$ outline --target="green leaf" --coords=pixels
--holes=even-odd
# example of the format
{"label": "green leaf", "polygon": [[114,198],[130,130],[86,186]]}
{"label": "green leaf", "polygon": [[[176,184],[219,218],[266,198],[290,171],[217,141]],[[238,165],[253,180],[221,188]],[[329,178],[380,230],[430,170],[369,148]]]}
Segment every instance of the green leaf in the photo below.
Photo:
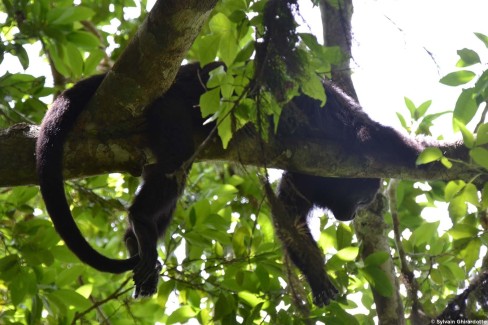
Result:
{"label": "green leaf", "polygon": [[221,86],[221,94],[224,100],[230,100],[234,93],[234,88],[235,90],[234,83],[234,78],[233,76],[229,74],[225,74],[224,78],[222,79]]}
{"label": "green leaf", "polygon": [[397,117],[401,124],[404,129],[407,130],[409,129],[406,121],[404,117],[401,113],[396,112]]}
{"label": "green leaf", "polygon": [[454,198],[450,201],[448,209],[450,217],[454,220],[457,220],[467,214],[467,206],[462,196],[459,196]]}
{"label": "green leaf", "polygon": [[84,65],[82,54],[81,54],[79,49],[74,44],[70,43],[66,43],[66,47],[67,61],[68,65],[72,72],[75,77],[78,77],[82,75],[83,69],[83,63]]}
{"label": "green leaf", "polygon": [[337,243],[337,247],[339,250],[350,246],[352,242],[353,234],[351,228],[347,225],[343,223],[340,223],[337,228],[336,235]]}
{"label": "green leaf", "polygon": [[416,246],[420,246],[424,244],[427,244],[434,240],[437,236],[437,230],[439,227],[439,222],[436,222],[432,223],[424,223],[421,225],[416,229],[414,231],[410,239],[412,243]]}
{"label": "green leaf", "polygon": [[60,300],[67,306],[72,306],[79,310],[83,310],[91,307],[91,302],[80,294],[73,290],[63,289],[59,290],[58,290],[51,293],[52,296],[56,297]]}
{"label": "green leaf", "polygon": [[387,252],[376,252],[367,256],[364,260],[365,267],[366,266],[380,266],[384,263],[389,260],[390,256]]}
{"label": "green leaf", "polygon": [[416,164],[416,165],[420,165],[429,163],[440,160],[443,156],[442,152],[439,148],[435,147],[430,147],[425,149],[421,152],[421,154],[417,157]]}
{"label": "green leaf", "polygon": [[455,118],[454,117],[453,122],[455,129],[460,130],[463,137],[464,145],[468,148],[473,148],[475,142],[475,138],[473,134],[467,128],[464,123]]}
{"label": "green leaf", "polygon": [[452,168],[453,164],[450,162],[448,158],[444,157],[442,157],[440,161],[444,167],[448,168],[448,169]]}
{"label": "green leaf", "polygon": [[[30,296],[34,296],[37,292],[37,279],[35,273],[30,269],[25,269],[18,273],[16,278],[9,284],[9,288],[11,292],[12,301],[16,306],[23,301],[26,297]],[[13,292],[15,290],[18,292]]]}
{"label": "green leaf", "polygon": [[393,293],[393,287],[389,279],[386,274],[383,270],[376,266],[370,266],[360,269],[360,273],[365,276],[367,280],[376,291],[385,297],[391,297]]}
{"label": "green leaf", "polygon": [[478,238],[474,238],[474,239],[470,241],[466,247],[461,252],[461,256],[465,264],[466,271],[468,272],[473,268],[475,264],[478,260],[480,255],[480,251],[482,244],[481,240]]}
{"label": "green leaf", "polygon": [[222,34],[229,33],[233,28],[233,23],[228,19],[226,15],[220,12],[219,12],[212,17],[208,24],[211,32],[217,34]]}
{"label": "green leaf", "polygon": [[21,271],[20,262],[18,255],[17,255],[11,254],[13,255],[8,255],[0,259],[0,279],[2,279],[6,281],[9,281],[16,277],[18,277],[19,272]]}
{"label": "green leaf", "polygon": [[232,65],[232,64],[237,56],[238,51],[239,49],[237,40],[234,34],[235,33],[227,33],[222,36],[220,40],[219,49],[219,58],[228,66]]}
{"label": "green leaf", "polygon": [[354,261],[358,255],[359,251],[359,248],[357,247],[350,247],[352,246],[341,249],[334,255],[336,256],[340,259],[344,261]]}
{"label": "green leaf", "polygon": [[10,203],[16,206],[20,206],[25,204],[37,195],[38,195],[39,191],[34,187],[24,186],[20,186],[12,189],[8,198],[9,203]]}
{"label": "green leaf", "polygon": [[257,296],[257,295],[247,291],[239,291],[238,294],[239,298],[246,302],[248,304],[252,307],[254,307],[261,303],[265,302],[265,301]]}
{"label": "green leaf", "polygon": [[22,278],[24,274],[23,275],[23,272],[19,274],[18,273],[16,278],[15,278],[9,283],[8,288],[12,302],[13,305],[16,306],[23,302],[24,299],[27,294],[27,288]]}
{"label": "green leaf", "polygon": [[65,48],[62,44],[59,43],[55,46],[50,46],[49,48],[49,52],[52,60],[57,71],[61,73],[61,74],[65,76],[69,76],[70,74],[70,69],[64,61],[63,59],[65,56],[66,49]]}
{"label": "green leaf", "polygon": [[211,19],[209,23],[209,27],[212,32],[216,34],[220,35],[219,50],[219,56],[222,61],[228,66],[230,66],[234,60],[237,54],[238,50],[238,43],[235,24],[227,18],[227,16],[222,13],[216,13]]}
{"label": "green leaf", "polygon": [[[463,90],[457,100],[453,114],[453,118],[456,119],[465,125],[467,125],[472,119],[476,113],[477,109],[478,109],[478,105],[475,99],[476,92],[474,88],[469,88]],[[454,125],[456,131],[456,125]]]}
{"label": "green leaf", "polygon": [[321,106],[322,108],[325,104],[326,100],[326,96],[325,92],[324,87],[321,80],[317,75],[313,74],[311,74],[308,79],[304,81],[301,85],[301,89],[304,94],[312,98],[319,100],[321,102]]}
{"label": "green leaf", "polygon": [[67,40],[72,43],[79,47],[90,49],[96,48],[101,45],[100,44],[100,40],[95,36],[91,33],[86,32],[82,31],[74,31],[72,32],[66,36]]}
{"label": "green leaf", "polygon": [[47,249],[42,248],[37,245],[33,244],[23,246],[21,251],[23,256],[25,260],[29,265],[34,266],[43,264],[50,265],[54,262],[54,257],[51,252]]}
{"label": "green leaf", "polygon": [[232,104],[228,102],[224,102],[223,105],[227,107],[223,109],[220,113],[221,114],[218,119],[218,133],[220,138],[222,142],[223,148],[226,149],[233,135],[232,130],[231,118],[229,117],[227,113],[229,109],[230,109]]}
{"label": "green leaf", "polygon": [[86,59],[84,63],[84,67],[83,71],[84,75],[92,75],[96,70],[96,69],[102,60],[104,58],[105,54],[102,50],[92,50],[89,55]]}
{"label": "green leaf", "polygon": [[232,297],[232,296],[224,294],[225,293],[220,293],[219,297],[215,303],[214,312],[214,318],[215,320],[219,320],[228,315],[232,313],[235,309],[235,303]]}
{"label": "green leaf", "polygon": [[485,35],[481,33],[474,33],[484,44],[488,49],[488,36]]}
{"label": "green leaf", "polygon": [[32,297],[31,302],[31,306],[32,306],[30,315],[29,320],[28,319],[29,324],[41,324],[41,320],[43,308],[43,304],[41,299],[38,294],[37,294]]}
{"label": "green leaf", "polygon": [[416,113],[416,120],[424,116],[426,113],[429,107],[431,106],[432,102],[433,101],[429,100],[424,102],[417,108]]}
{"label": "green leaf", "polygon": [[465,67],[473,65],[481,62],[479,55],[474,51],[473,50],[464,48],[465,49],[458,50],[457,52],[461,59],[457,62],[456,66],[459,67]]}
{"label": "green leaf", "polygon": [[73,23],[77,21],[86,20],[90,19],[95,13],[92,9],[86,7],[80,6],[72,6],[68,7],[62,7],[54,8],[48,11],[47,19],[50,24],[59,25],[64,25]]}
{"label": "green leaf", "polygon": [[471,149],[469,153],[471,158],[473,159],[475,163],[485,168],[486,169],[488,169],[488,150],[481,147],[477,147],[473,149]]}
{"label": "green leaf", "polygon": [[447,273],[447,277],[448,275],[450,281],[460,281],[465,280],[465,277],[466,273],[464,269],[459,266],[457,262],[449,262],[445,263],[442,263],[440,266],[443,272],[443,273]]}
{"label": "green leaf", "polygon": [[243,226],[241,226],[235,230],[233,235],[232,240],[233,249],[237,257],[238,256],[244,256],[247,252],[247,240],[250,238],[251,234],[248,228]]}
{"label": "green leaf", "polygon": [[235,59],[235,62],[245,62],[249,61],[251,57],[254,52],[255,48],[255,42],[253,41],[251,41],[242,48],[238,53]]}
{"label": "green leaf", "polygon": [[219,47],[221,36],[218,34],[212,34],[210,35],[206,35],[197,40],[198,52],[197,50],[198,55],[198,59],[201,65],[205,65],[206,64],[214,61],[217,55]]}
{"label": "green leaf", "polygon": [[444,196],[446,201],[450,201],[463,190],[466,185],[467,184],[463,181],[450,181],[446,186],[444,190]]}
{"label": "green leaf", "polygon": [[313,51],[318,51],[323,47],[322,45],[318,43],[317,38],[315,35],[308,33],[298,33],[299,36],[306,46],[312,50]]}
{"label": "green leaf", "polygon": [[193,308],[187,305],[181,307],[176,310],[168,317],[167,322],[168,325],[177,323],[181,323],[183,324],[187,322],[189,320],[195,317],[197,314]]}
{"label": "green leaf", "polygon": [[462,192],[462,195],[465,201],[470,203],[474,205],[475,206],[480,206],[479,200],[478,197],[478,191],[475,185],[471,183],[468,183],[465,187]]}
{"label": "green leaf", "polygon": [[76,292],[83,296],[84,298],[88,299],[93,291],[94,284],[86,284],[76,289]]}
{"label": "green leaf", "polygon": [[[482,194],[482,208],[485,209],[488,207],[488,183],[485,183],[483,187]],[[0,269],[1,271],[1,267]]]}
{"label": "green leaf", "polygon": [[485,124],[480,125],[478,129],[477,128],[476,140],[475,142],[476,146],[480,146],[488,143],[488,123],[483,123]]}
{"label": "green leaf", "polygon": [[467,238],[473,238],[478,235],[479,230],[474,226],[461,223],[459,223],[455,225],[449,230],[446,232],[455,240],[457,240]]}
{"label": "green leaf", "polygon": [[26,50],[25,49],[22,44],[14,44],[14,46],[15,52],[13,53],[18,59],[24,70],[28,68],[29,66],[29,57]]}
{"label": "green leaf", "polygon": [[56,284],[60,287],[66,286],[66,285],[75,283],[79,276],[86,272],[86,267],[83,265],[74,265],[69,268],[64,270],[59,273],[56,279]]}
{"label": "green leaf", "polygon": [[440,79],[440,83],[450,86],[457,86],[468,83],[468,82],[472,80],[476,75],[474,72],[467,70],[462,70],[460,71],[452,72]]}
{"label": "green leaf", "polygon": [[412,118],[416,117],[415,116],[416,107],[412,100],[407,97],[404,97],[404,101],[406,106],[410,113],[411,117]]}
{"label": "green leaf", "polygon": [[202,115],[204,118],[214,114],[219,110],[220,102],[221,99],[220,94],[220,88],[215,88],[204,93],[200,98],[200,102],[199,102]]}

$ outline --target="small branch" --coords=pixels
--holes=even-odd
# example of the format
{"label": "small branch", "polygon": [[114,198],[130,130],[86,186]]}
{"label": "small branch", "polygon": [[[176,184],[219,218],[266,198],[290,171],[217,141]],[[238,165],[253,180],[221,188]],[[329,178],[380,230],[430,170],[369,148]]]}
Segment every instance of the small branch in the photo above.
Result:
{"label": "small branch", "polygon": [[[472,281],[466,289],[462,293],[458,295],[453,299],[451,301],[441,314],[431,322],[446,320],[453,320],[466,319],[466,303],[471,293],[479,289],[485,296],[481,298],[486,300],[486,293],[488,289],[488,271],[484,271]],[[486,301],[482,302],[486,305]]]}
{"label": "small branch", "polygon": [[[390,254],[390,249],[385,231],[387,227],[383,217],[386,211],[386,199],[383,195],[378,194],[374,202],[367,208],[359,211],[357,216],[353,222],[355,232],[358,238],[358,241],[362,243],[361,256],[363,261],[372,253],[383,252]],[[393,289],[391,297],[382,296],[376,289],[372,288],[379,324],[396,324],[401,325],[405,324],[404,310],[399,292],[399,284],[394,271],[394,264],[390,256],[381,266],[381,268],[390,282]]]}
{"label": "small branch", "polygon": [[407,289],[407,294],[412,303],[411,321],[413,325],[420,324],[424,324],[427,320],[418,296],[419,289],[419,285],[412,270],[410,268],[403,246],[401,242],[400,223],[398,215],[396,197],[396,192],[398,181],[393,179],[390,182],[388,190],[388,195],[390,202],[390,211],[392,216],[394,236],[395,241],[398,253],[400,259],[401,273],[404,280],[404,283]]}
{"label": "small branch", "polygon": [[114,300],[132,290],[134,289],[132,288],[128,288],[124,290],[123,291],[124,287],[133,279],[129,276],[115,291],[104,299],[97,302],[89,308],[84,311],[80,313],[76,313],[76,314],[72,322],[72,324],[76,324],[78,320],[79,320],[84,316],[92,311],[92,310],[97,309],[102,305],[106,303],[111,300]]}

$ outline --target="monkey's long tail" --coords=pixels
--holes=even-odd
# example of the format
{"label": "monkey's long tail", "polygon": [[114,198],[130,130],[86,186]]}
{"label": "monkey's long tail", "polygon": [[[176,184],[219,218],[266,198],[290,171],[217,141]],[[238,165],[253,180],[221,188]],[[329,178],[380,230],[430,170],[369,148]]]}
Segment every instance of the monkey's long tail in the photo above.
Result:
{"label": "monkey's long tail", "polygon": [[69,133],[72,129],[76,120],[93,95],[105,76],[101,75],[83,80],[70,89],[62,93],[55,101],[43,120],[36,146],[36,166],[41,192],[48,212],[56,230],[69,248],[81,261],[100,271],[114,273],[121,273],[134,269],[140,259],[136,256],[124,260],[112,259],[105,256],[96,251],[86,240],[78,228],[73,218],[65,195],[62,170],[63,146]]}

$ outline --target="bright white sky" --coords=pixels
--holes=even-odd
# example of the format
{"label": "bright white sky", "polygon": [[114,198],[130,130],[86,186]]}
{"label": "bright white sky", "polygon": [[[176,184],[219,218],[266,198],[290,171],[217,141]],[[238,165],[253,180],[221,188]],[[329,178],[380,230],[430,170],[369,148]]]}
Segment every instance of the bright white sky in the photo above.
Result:
{"label": "bright white sky", "polygon": [[[353,79],[361,104],[371,117],[385,124],[400,126],[395,111],[407,115],[403,97],[407,96],[417,105],[429,99],[434,100],[430,110],[437,112],[452,110],[460,90],[439,84],[438,80],[443,76],[455,70],[455,65],[458,59],[456,51],[463,48],[471,48],[477,51],[482,58],[488,58],[488,49],[474,36],[473,32],[488,34],[488,24],[486,24],[486,14],[488,10],[488,1],[484,0],[354,0],[353,31]],[[318,8],[310,9],[309,1],[301,0],[301,14],[308,22],[314,32],[320,32]],[[450,125],[450,116],[442,120]],[[439,131],[445,132],[450,126]],[[426,51],[432,52],[432,58]]]}

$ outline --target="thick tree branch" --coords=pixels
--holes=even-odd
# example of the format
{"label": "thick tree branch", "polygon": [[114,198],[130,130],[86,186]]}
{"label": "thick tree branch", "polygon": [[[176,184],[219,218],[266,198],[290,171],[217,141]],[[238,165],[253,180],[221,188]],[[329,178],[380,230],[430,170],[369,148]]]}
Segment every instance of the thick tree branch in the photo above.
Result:
{"label": "thick tree branch", "polygon": [[[466,168],[464,164],[454,164],[453,168],[447,169],[439,164],[434,164],[421,168],[406,168],[386,163],[381,157],[355,155],[331,139],[317,139],[290,137],[270,137],[269,142],[264,144],[264,156],[256,154],[260,139],[250,128],[245,128],[235,135],[227,150],[223,150],[219,139],[213,139],[200,153],[199,160],[222,160],[260,166],[264,166],[324,176],[372,177],[430,180],[471,179],[479,175],[479,171]],[[139,119],[134,119],[124,132],[113,132],[109,130],[102,135],[91,135],[78,131],[73,132],[66,145],[65,156],[65,178],[80,177],[111,172],[125,172],[138,175],[150,157],[144,135],[138,127],[141,123]],[[38,130],[36,125],[18,124],[6,130],[0,130],[0,187],[30,184],[36,184],[34,148]],[[460,160],[466,160],[468,156],[466,147],[457,144],[441,146],[448,156]],[[195,135],[195,143],[201,143],[203,135]]]}
{"label": "thick tree branch", "polygon": [[171,85],[182,62],[190,47],[216,4],[218,0],[158,0],[114,66],[109,72],[85,111],[78,121],[78,128],[94,132],[119,124],[118,130],[123,130],[126,126],[125,122],[141,115],[145,107],[167,91]]}

